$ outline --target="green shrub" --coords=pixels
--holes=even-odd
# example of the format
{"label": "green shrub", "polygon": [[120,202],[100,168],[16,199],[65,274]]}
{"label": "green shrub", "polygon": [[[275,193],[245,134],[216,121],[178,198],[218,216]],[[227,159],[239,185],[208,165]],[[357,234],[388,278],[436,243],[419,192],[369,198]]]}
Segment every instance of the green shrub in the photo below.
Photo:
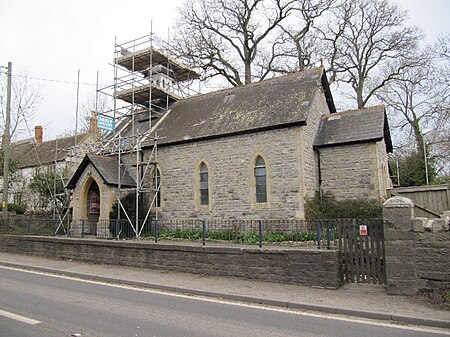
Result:
{"label": "green shrub", "polygon": [[200,238],[202,238],[202,231],[200,230],[191,229],[185,230],[178,230],[177,228],[178,235],[177,233],[177,237],[184,238],[182,239],[196,240]]}
{"label": "green shrub", "polygon": [[337,200],[332,194],[328,193],[323,194],[321,198],[317,191],[314,198],[307,199],[305,206],[306,219],[312,223],[317,219],[334,219],[351,218],[355,219],[368,218],[382,218],[382,200],[378,199],[364,198],[360,198]]}
{"label": "green shrub", "polygon": [[257,244],[255,243],[259,242],[259,235],[253,232],[241,232],[243,233],[238,233],[235,237],[233,241],[239,243],[252,244]]}
{"label": "green shrub", "polygon": [[12,203],[8,205],[8,209],[11,211],[13,211],[17,214],[24,214],[26,210],[26,207],[22,205],[13,203]]}
{"label": "green shrub", "polygon": [[208,239],[215,240],[231,240],[233,237],[233,233],[231,230],[227,229],[228,230],[218,231],[208,231],[206,235]]}
{"label": "green shrub", "polygon": [[288,241],[292,240],[293,236],[292,234],[283,232],[270,232],[268,233],[264,233],[263,238],[264,241],[271,242],[281,242]]}
{"label": "green shrub", "polygon": [[[136,194],[133,192],[131,192],[126,195],[120,198],[120,200],[129,218],[134,222],[136,218]],[[112,205],[110,215],[110,219],[117,219],[118,209],[120,209],[121,217],[122,219],[126,219],[126,215],[120,206],[117,201]],[[139,219],[144,219],[147,214],[147,209],[144,205],[142,196],[139,202],[140,207],[139,208]]]}
{"label": "green shrub", "polygon": [[[8,212],[14,212],[17,214],[24,214],[26,210],[26,207],[22,205],[13,203],[9,203],[11,204],[8,204]],[[0,211],[2,211],[2,206],[0,202]]]}
{"label": "green shrub", "polygon": [[164,230],[162,231],[158,231],[158,237],[161,239],[165,239],[170,240],[176,238],[175,235],[175,231],[168,230]]}
{"label": "green shrub", "polygon": [[[235,243],[252,244],[257,244],[259,241],[259,234],[256,232],[234,232],[228,229],[229,230],[217,231],[209,231],[205,233],[205,238],[208,240],[225,241],[231,241]],[[299,231],[297,232],[273,232],[263,233],[263,242],[267,242],[278,243],[292,241],[316,241],[316,231]],[[202,231],[194,229],[177,229],[173,230],[163,230],[158,232],[158,237],[161,239],[171,240],[176,239],[180,239],[197,240],[202,239]],[[326,239],[326,233],[325,231],[321,233],[322,239]],[[334,239],[336,233],[332,232],[331,235],[331,239]]]}
{"label": "green shrub", "polygon": [[161,239],[168,239],[166,240],[179,239],[197,240],[201,238],[202,238],[202,232],[201,230],[191,229],[178,229],[174,230],[166,230],[158,231],[158,237]]}

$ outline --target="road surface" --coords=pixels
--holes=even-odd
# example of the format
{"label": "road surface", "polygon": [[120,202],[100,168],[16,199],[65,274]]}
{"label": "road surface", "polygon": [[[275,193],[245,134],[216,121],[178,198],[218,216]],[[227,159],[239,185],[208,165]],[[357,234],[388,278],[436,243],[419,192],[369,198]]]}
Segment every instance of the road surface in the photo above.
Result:
{"label": "road surface", "polygon": [[0,337],[60,337],[67,336],[96,337],[153,336],[157,337],[170,336],[202,337],[235,336],[281,337],[354,336],[403,336],[414,337],[450,335],[450,332],[438,329],[395,325],[381,322],[322,314],[236,303],[130,287],[89,281],[4,267],[0,267]]}

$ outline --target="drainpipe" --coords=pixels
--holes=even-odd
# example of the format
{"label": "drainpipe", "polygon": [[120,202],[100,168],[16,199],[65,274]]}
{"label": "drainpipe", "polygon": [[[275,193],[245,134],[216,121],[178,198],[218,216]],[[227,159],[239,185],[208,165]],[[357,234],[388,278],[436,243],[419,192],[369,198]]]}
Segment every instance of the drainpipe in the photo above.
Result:
{"label": "drainpipe", "polygon": [[319,189],[319,197],[321,201],[322,199],[323,193],[322,182],[321,165],[320,155],[320,151],[316,148],[317,155],[318,161],[318,171]]}

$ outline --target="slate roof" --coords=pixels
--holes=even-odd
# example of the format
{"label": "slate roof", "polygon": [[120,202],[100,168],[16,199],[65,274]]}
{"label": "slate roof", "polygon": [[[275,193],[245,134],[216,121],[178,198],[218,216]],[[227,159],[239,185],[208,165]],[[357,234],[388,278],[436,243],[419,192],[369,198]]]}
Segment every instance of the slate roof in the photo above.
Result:
{"label": "slate roof", "polygon": [[[55,160],[60,161],[64,160],[71,153],[71,149],[75,144],[75,136],[70,136],[43,142],[39,144],[35,142],[34,138],[24,140],[12,143],[10,152],[11,154],[11,160],[15,162],[18,169],[21,169],[31,167],[39,167],[37,166],[52,164]],[[77,143],[82,143],[89,137],[89,133],[84,133],[77,136]]]}
{"label": "slate roof", "polygon": [[328,104],[329,110],[323,113],[331,113],[336,112],[323,67],[291,74],[242,86],[187,98],[174,103],[167,114],[162,117],[156,129],[159,138],[158,145],[170,144],[202,139],[212,138],[260,130],[277,128],[295,124],[300,125],[306,123],[316,94],[325,94]]}
{"label": "slate roof", "polygon": [[318,148],[346,144],[374,141],[379,141],[384,138],[388,152],[392,152],[392,145],[384,106],[378,106],[354,110],[350,110],[338,113],[325,115],[321,118],[319,129],[315,139],[314,146]]}
{"label": "slate roof", "polygon": [[[91,163],[100,175],[102,178],[104,183],[108,185],[119,185],[118,170],[118,159],[116,158],[91,154],[86,154],[83,160],[72,177],[67,185],[67,188],[71,189],[75,188],[77,182],[80,177],[89,163]],[[124,166],[121,172],[121,187],[131,187],[136,186],[136,182],[131,176]]]}
{"label": "slate roof", "polygon": [[14,162],[17,168],[24,168],[25,163],[27,156],[26,156],[29,151],[34,147],[35,143],[34,137],[30,139],[22,140],[17,142],[11,143],[10,148],[10,158],[12,162]]}

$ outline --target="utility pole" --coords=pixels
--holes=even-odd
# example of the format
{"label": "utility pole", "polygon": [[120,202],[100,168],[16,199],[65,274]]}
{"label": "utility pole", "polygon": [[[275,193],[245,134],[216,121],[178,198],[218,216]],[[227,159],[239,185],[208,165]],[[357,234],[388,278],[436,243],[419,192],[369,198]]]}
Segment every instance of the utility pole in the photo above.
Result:
{"label": "utility pole", "polygon": [[78,69],[78,75],[77,86],[76,105],[76,109],[75,132],[75,138],[74,143],[75,141],[75,148],[77,145],[78,127],[78,119],[79,101],[79,95],[80,77],[80,69]]}
{"label": "utility pole", "polygon": [[10,62],[8,63],[7,84],[7,102],[6,106],[5,127],[3,138],[4,161],[3,166],[3,187],[2,210],[2,217],[5,223],[8,217],[8,196],[9,174],[10,148],[10,126],[11,104],[11,93],[12,63]]}
{"label": "utility pole", "polygon": [[423,152],[424,157],[425,171],[426,185],[429,185],[428,166],[427,154],[425,138],[423,137],[422,136],[423,144]]}

